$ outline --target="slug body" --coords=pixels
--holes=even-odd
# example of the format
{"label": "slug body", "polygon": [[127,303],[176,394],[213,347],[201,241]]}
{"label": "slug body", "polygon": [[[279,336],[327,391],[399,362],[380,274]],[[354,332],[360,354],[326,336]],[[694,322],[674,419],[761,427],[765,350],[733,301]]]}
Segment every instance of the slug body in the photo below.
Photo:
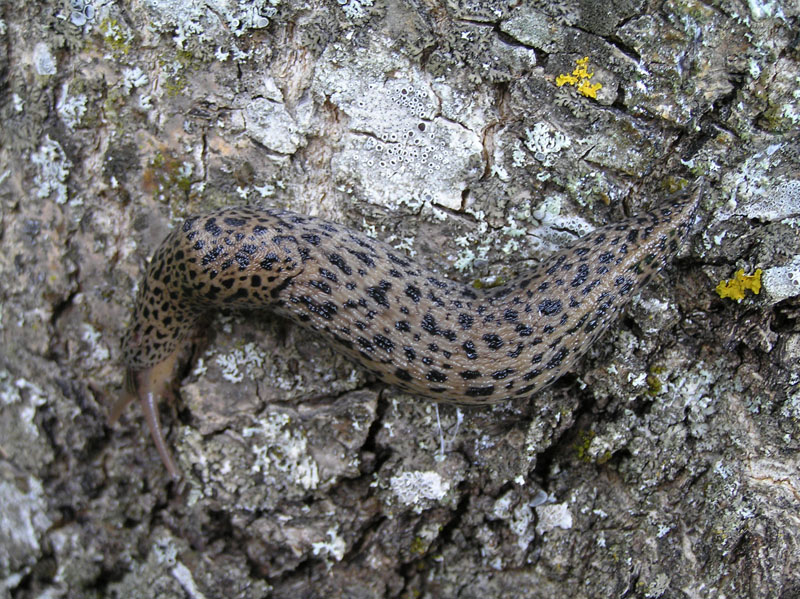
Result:
{"label": "slug body", "polygon": [[599,228],[507,284],[489,289],[476,289],[441,277],[417,264],[388,245],[346,227],[288,211],[248,207],[228,208],[189,218],[166,238],[152,258],[137,299],[133,318],[122,342],[129,394],[114,407],[113,420],[130,400],[139,398],[161,457],[172,475],[179,476],[159,429],[157,402],[165,390],[179,345],[206,311],[221,308],[265,308],[323,335],[339,350],[380,379],[414,395],[438,401],[482,404],[531,395],[556,380],[598,339],[622,307],[677,251],[692,221],[700,191],[695,191],[652,212]]}

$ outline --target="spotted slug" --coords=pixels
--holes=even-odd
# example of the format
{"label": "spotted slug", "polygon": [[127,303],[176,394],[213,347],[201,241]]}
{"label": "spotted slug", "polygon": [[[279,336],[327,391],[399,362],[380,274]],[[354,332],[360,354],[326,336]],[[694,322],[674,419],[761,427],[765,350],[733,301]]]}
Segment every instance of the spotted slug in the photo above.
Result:
{"label": "spotted slug", "polygon": [[437,401],[479,404],[530,396],[559,378],[600,336],[635,292],[669,261],[688,232],[702,191],[699,185],[656,210],[597,229],[502,286],[482,290],[447,279],[419,265],[389,245],[347,227],[289,211],[254,207],[231,207],[188,218],[165,239],[154,254],[139,289],[133,316],[122,342],[128,394],[113,407],[112,423],[131,400],[139,399],[160,456],[170,474],[179,479],[179,472],[165,443],[159,423],[157,404],[167,387],[181,342],[193,330],[202,314],[220,308],[263,308],[321,334],[338,350],[378,378],[413,395]]}

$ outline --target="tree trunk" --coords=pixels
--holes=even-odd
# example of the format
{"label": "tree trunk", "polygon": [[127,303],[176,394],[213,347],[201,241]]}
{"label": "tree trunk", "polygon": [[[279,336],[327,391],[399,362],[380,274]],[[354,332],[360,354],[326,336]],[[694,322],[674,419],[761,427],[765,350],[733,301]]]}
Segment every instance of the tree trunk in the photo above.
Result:
{"label": "tree trunk", "polygon": [[[259,597],[791,598],[800,596],[800,237],[798,3],[784,2],[448,2],[223,0],[11,2],[0,9],[0,273],[0,597]],[[214,312],[182,351],[171,400],[161,402],[161,420],[184,481],[169,481],[137,407],[110,426],[109,407],[123,394],[120,343],[149,257],[164,235],[191,214],[223,206],[252,204],[291,209],[364,231],[450,279],[486,288],[514,277],[596,227],[654,207],[702,176],[707,183],[695,226],[677,258],[640,293],[571,373],[535,396],[482,408],[436,405],[379,383],[316,335],[266,312]]]}

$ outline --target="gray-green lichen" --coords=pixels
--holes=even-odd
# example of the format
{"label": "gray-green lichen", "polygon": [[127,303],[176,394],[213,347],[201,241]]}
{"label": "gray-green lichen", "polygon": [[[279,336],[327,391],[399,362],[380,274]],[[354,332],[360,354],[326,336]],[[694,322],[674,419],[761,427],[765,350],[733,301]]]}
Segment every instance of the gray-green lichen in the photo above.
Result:
{"label": "gray-green lichen", "polygon": [[[392,208],[399,198],[421,195],[429,202],[456,210],[461,204],[462,191],[481,175],[484,167],[480,134],[481,121],[472,129],[457,121],[458,114],[444,115],[441,96],[450,98],[453,92],[443,82],[435,86],[433,80],[408,61],[397,56],[381,54],[380,48],[384,42],[380,38],[369,41],[368,45],[353,55],[333,46],[322,56],[312,89],[319,95],[327,98],[347,120],[347,128],[342,134],[341,147],[332,164],[333,175],[338,180],[354,185],[374,203]],[[420,190],[409,182],[426,179],[430,183]],[[364,71],[365,56],[371,56],[369,71]],[[392,73],[391,79],[386,77],[387,71]]]}
{"label": "gray-green lichen", "polygon": [[9,465],[3,465],[0,483],[0,538],[0,575],[2,579],[0,589],[9,594],[27,576],[43,556],[42,545],[47,529],[53,524],[48,514],[48,509],[41,481],[13,470]]}
{"label": "gray-green lichen", "polygon": [[[714,6],[691,0],[668,0],[655,8],[639,0],[602,5],[588,0],[407,3],[357,0],[324,3],[258,0],[122,3],[48,1],[18,4],[0,19],[0,67],[5,83],[0,99],[0,595],[15,597],[558,597],[792,597],[800,593],[800,538],[796,524],[800,425],[799,219],[798,72],[794,4],[758,1]],[[360,228],[451,277],[485,287],[500,283],[602,223],[651,207],[701,175],[709,182],[694,233],[676,261],[639,294],[622,319],[572,374],[534,398],[476,410],[434,406],[377,385],[310,333],[261,313],[217,315],[191,342],[176,378],[177,398],[161,408],[167,439],[187,479],[181,489],[169,483],[136,409],[111,428],[105,417],[122,390],[119,342],[149,253],[182,216],[205,208],[249,202],[291,208]],[[738,303],[718,298],[713,288],[738,268],[763,271],[761,292]],[[555,82],[585,58],[596,98]]]}

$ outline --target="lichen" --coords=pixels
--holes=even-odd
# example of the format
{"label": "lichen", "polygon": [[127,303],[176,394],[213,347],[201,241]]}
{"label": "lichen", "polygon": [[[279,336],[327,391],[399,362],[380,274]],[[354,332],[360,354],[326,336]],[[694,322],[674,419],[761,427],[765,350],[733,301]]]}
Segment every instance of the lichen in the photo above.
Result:
{"label": "lichen", "polygon": [[238,383],[244,380],[245,376],[252,377],[255,373],[255,369],[260,369],[263,367],[265,356],[254,343],[246,343],[243,348],[234,349],[231,353],[217,356],[216,361],[221,368],[223,378],[233,383]]}
{"label": "lichen", "polygon": [[689,181],[683,177],[672,175],[667,175],[661,182],[661,187],[667,194],[674,194],[685,189],[689,185]]}
{"label": "lichen", "polygon": [[96,10],[92,0],[70,0],[70,22],[77,27],[82,27],[95,19],[96,14]]}
{"label": "lichen", "polygon": [[278,0],[213,0],[201,3],[191,3],[178,0],[147,0],[146,5],[151,12],[153,27],[158,30],[172,33],[174,42],[179,49],[185,49],[189,40],[194,39],[201,45],[210,41],[219,35],[240,37],[253,30],[263,29],[269,26],[271,18],[277,14]]}
{"label": "lichen", "polygon": [[[244,111],[247,132],[250,137],[270,150],[276,153],[290,155],[306,144],[305,135],[308,131],[307,125],[292,116],[282,101],[276,101],[266,98],[255,98],[249,102]],[[302,118],[302,106],[295,113]]]}
{"label": "lichen", "polygon": [[174,60],[161,60],[161,66],[164,70],[163,87],[167,93],[168,97],[176,97],[182,94],[186,88],[188,84],[187,70],[191,64],[193,58],[192,54],[182,50],[176,53]]}
{"label": "lichen", "polygon": [[[271,588],[264,581],[253,579],[241,555],[232,555],[217,561],[206,559],[204,551],[193,551],[185,540],[174,536],[162,527],[156,527],[147,542],[140,547],[147,552],[125,569],[124,575],[109,584],[106,595],[131,599],[154,597],[165,599],[182,598],[203,599],[222,596],[234,599],[254,599],[269,596]],[[94,596],[94,593],[81,593],[80,596]],[[102,561],[103,556],[98,556],[96,561]]]}
{"label": "lichen", "polygon": [[124,29],[117,19],[109,17],[103,20],[100,25],[99,29],[107,46],[117,55],[126,55],[130,50],[134,37],[132,32],[126,28]]}
{"label": "lichen", "polygon": [[[366,192],[369,201],[394,208],[400,198],[416,195],[433,204],[454,210],[460,209],[462,202],[462,190],[482,174],[484,165],[483,148],[478,134],[459,122],[439,114],[440,98],[452,96],[456,93],[443,83],[437,83],[435,88],[429,75],[401,57],[386,58],[372,66],[376,73],[363,73],[354,57],[341,54],[333,49],[327,51],[316,71],[314,86],[316,91],[349,117],[341,151],[332,160],[334,175],[339,179],[355,182]],[[422,191],[412,181],[425,181]],[[372,51],[378,55],[382,52],[376,46]]]}
{"label": "lichen", "polygon": [[646,381],[649,395],[656,395],[660,393],[663,389],[663,385],[661,381],[658,376],[659,370],[654,367],[648,375],[647,374]]}
{"label": "lichen", "polygon": [[252,468],[253,473],[261,473],[267,483],[275,471],[280,472],[295,484],[307,490],[316,489],[320,482],[319,469],[317,463],[309,453],[308,439],[305,432],[294,426],[289,415],[282,413],[270,413],[258,420],[255,425],[244,429],[241,434],[248,439],[248,444],[255,458]]}
{"label": "lichen", "polygon": [[143,174],[143,190],[153,193],[160,201],[169,201],[173,195],[184,198],[191,192],[194,180],[192,176],[194,169],[192,163],[185,160],[181,160],[169,151],[159,151],[153,156]]}
{"label": "lichen", "polygon": [[420,502],[425,500],[430,501],[439,501],[445,497],[450,490],[450,483],[435,471],[405,471],[397,474],[390,479],[390,485],[392,490],[401,503],[421,509]]}
{"label": "lichen", "polygon": [[88,363],[95,367],[99,367],[108,362],[110,356],[110,352],[103,342],[102,334],[98,331],[89,323],[83,323],[81,327],[82,332],[81,339],[88,347]]}
{"label": "lichen", "polygon": [[534,125],[532,129],[525,129],[526,137],[524,143],[525,147],[532,153],[535,159],[547,167],[553,166],[557,156],[563,149],[570,147],[571,143],[570,139],[563,133],[555,129],[547,123],[539,122]]}
{"label": "lichen", "polygon": [[549,504],[541,505],[535,508],[538,518],[536,529],[537,534],[543,535],[557,528],[567,530],[572,528],[573,524],[573,518],[568,504],[566,502],[557,504]]}
{"label": "lichen", "polygon": [[428,548],[429,544],[425,542],[425,540],[420,537],[415,537],[410,546],[410,552],[415,555],[420,556],[424,555]]}
{"label": "lichen", "polygon": [[715,289],[716,293],[722,298],[727,298],[740,301],[745,297],[745,291],[749,290],[758,295],[761,289],[761,281],[762,269],[758,268],[752,275],[745,275],[743,269],[740,269],[735,272],[734,278],[721,281]]}
{"label": "lichen", "polygon": [[39,75],[47,76],[56,74],[57,71],[56,60],[49,47],[45,42],[38,42],[34,48],[33,57],[34,64],[36,71]]}
{"label": "lichen", "polygon": [[795,101],[784,104],[782,112],[782,116],[790,120],[793,125],[797,125],[800,124],[800,76],[796,76],[795,81],[799,86],[791,93]]}
{"label": "lichen", "polygon": [[47,514],[46,496],[39,479],[19,473],[15,476],[0,480],[0,577],[0,591],[4,589],[5,583],[16,578],[21,579],[41,556],[43,536],[52,524]]}
{"label": "lichen", "polygon": [[149,80],[147,74],[142,71],[142,69],[137,66],[136,67],[123,69],[123,76],[121,85],[129,95],[135,88],[146,86]]}
{"label": "lichen", "polygon": [[713,395],[703,394],[691,398],[686,405],[687,419],[687,423],[692,436],[699,439],[704,437],[708,434],[710,427],[708,421],[716,412],[716,402]]}
{"label": "lichen", "polygon": [[73,130],[80,125],[81,120],[86,112],[87,95],[83,94],[78,94],[72,97],[68,93],[68,85],[64,85],[56,107],[60,117],[64,123],[69,129]]}
{"label": "lichen", "polygon": [[55,203],[62,204],[66,203],[68,198],[67,187],[64,182],[68,177],[72,163],[68,160],[64,151],[58,142],[50,138],[48,133],[37,151],[33,152],[30,159],[37,169],[34,179],[37,197],[46,198],[55,193]]}
{"label": "lichen", "polygon": [[46,396],[43,390],[36,384],[23,378],[11,379],[11,375],[3,369],[0,373],[0,407],[15,405],[20,408],[13,424],[14,432],[23,435],[34,443],[40,437],[40,431],[35,420],[37,410],[46,403]]}
{"label": "lichen", "polygon": [[578,434],[578,439],[574,446],[578,459],[587,462],[591,462],[591,456],[589,452],[589,449],[595,436],[595,431],[580,430]]}
{"label": "lichen", "polygon": [[594,84],[589,83],[594,74],[594,72],[588,72],[588,65],[589,59],[587,55],[586,57],[576,60],[576,67],[571,74],[561,74],[556,77],[555,83],[557,87],[561,87],[565,85],[575,86],[578,92],[587,97],[597,99],[597,92],[602,88],[602,84],[598,83]]}
{"label": "lichen", "polygon": [[776,303],[784,300],[788,298],[800,295],[800,255],[795,255],[791,262],[783,266],[777,266],[765,269],[762,281],[766,292],[769,297],[771,302]]}
{"label": "lichen", "polygon": [[719,212],[722,218],[738,214],[764,222],[788,220],[796,217],[800,203],[800,180],[783,176],[774,176],[773,169],[793,153],[793,147],[783,143],[777,143],[768,146],[760,151],[751,154],[723,175],[720,186],[723,192],[730,195],[730,208],[724,208]]}
{"label": "lichen", "polygon": [[334,526],[326,530],[327,541],[312,542],[312,550],[314,555],[319,556],[330,556],[336,561],[341,561],[345,554],[347,546],[345,542],[339,535],[338,527]]}
{"label": "lichen", "polygon": [[373,6],[373,0],[337,0],[339,5],[347,17],[352,20],[362,19],[366,16],[368,8]]}

